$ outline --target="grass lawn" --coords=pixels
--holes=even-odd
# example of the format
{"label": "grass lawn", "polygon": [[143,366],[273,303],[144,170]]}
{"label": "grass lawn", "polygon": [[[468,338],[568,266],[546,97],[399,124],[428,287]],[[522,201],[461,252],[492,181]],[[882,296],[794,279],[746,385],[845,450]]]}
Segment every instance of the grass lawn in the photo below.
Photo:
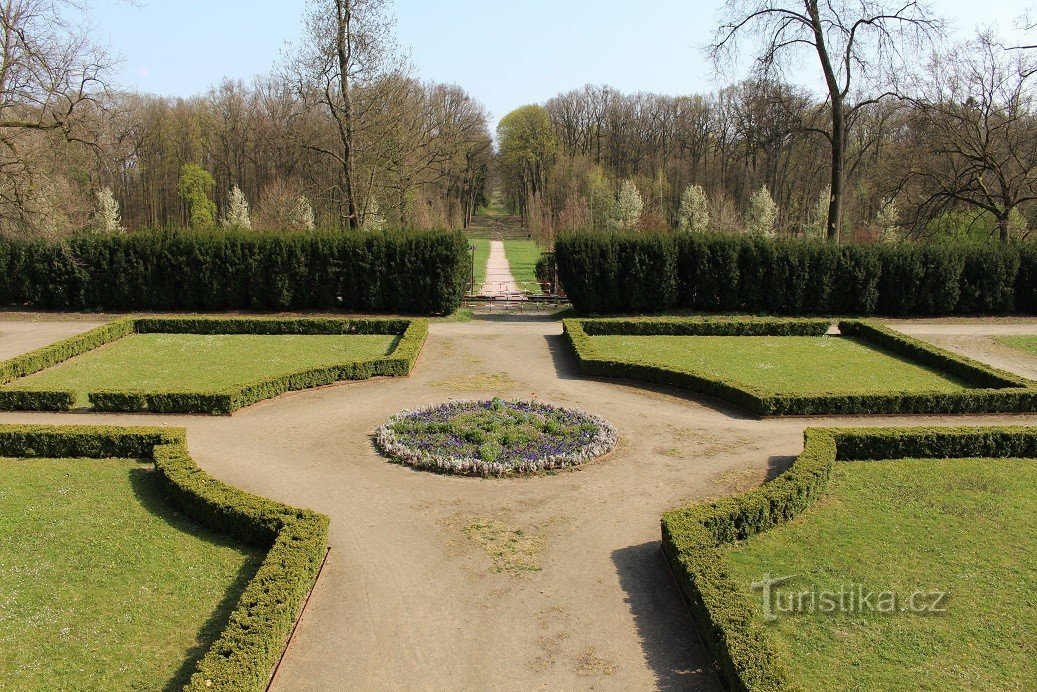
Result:
{"label": "grass lawn", "polygon": [[508,260],[512,274],[521,289],[526,292],[537,293],[541,292],[540,286],[536,278],[535,271],[536,264],[542,253],[539,245],[534,240],[505,240],[504,243],[506,256]]}
{"label": "grass lawn", "polygon": [[1028,352],[1029,354],[1037,356],[1037,336],[1007,336],[998,339],[1003,343],[1011,347]]}
{"label": "grass lawn", "polygon": [[474,273],[475,277],[474,286],[474,292],[479,293],[482,289],[482,287],[486,280],[488,262],[490,251],[490,239],[469,239],[470,244],[475,247],[474,260]]}
{"label": "grass lawn", "polygon": [[[860,583],[866,591],[893,591],[905,598],[915,591],[947,591],[945,614],[781,614],[768,630],[797,681],[805,688],[821,690],[1013,690],[1031,689],[1037,677],[1037,569],[1037,536],[1032,527],[1033,508],[1037,505],[1037,459],[924,460],[836,463],[829,489],[809,510],[797,518],[729,549],[725,554],[731,576],[747,590],[764,575],[799,575],[779,589],[786,594],[812,590],[838,592],[841,587]],[[760,592],[753,592],[751,598],[763,605]]]}
{"label": "grass lawn", "polygon": [[875,349],[860,341],[844,337],[734,336],[610,336],[590,336],[593,347],[604,356],[676,369],[699,371],[743,385],[777,393],[813,394],[822,393],[864,393],[898,391],[926,391],[955,392],[967,388],[966,384],[950,376]]}
{"label": "grass lawn", "polygon": [[308,368],[383,357],[391,350],[396,337],[390,335],[211,335],[155,334],[133,334],[70,360],[55,367],[12,382],[6,386],[21,389],[52,390],[70,390],[82,393],[84,404],[86,392],[105,389],[130,389],[156,391],[212,391],[243,385],[261,378],[276,376]]}
{"label": "grass lawn", "polygon": [[177,688],[186,682],[196,661],[218,634],[243,589],[262,561],[259,553],[199,527],[173,511],[166,503],[152,467],[133,460],[0,459],[0,687],[13,689],[142,690]]}

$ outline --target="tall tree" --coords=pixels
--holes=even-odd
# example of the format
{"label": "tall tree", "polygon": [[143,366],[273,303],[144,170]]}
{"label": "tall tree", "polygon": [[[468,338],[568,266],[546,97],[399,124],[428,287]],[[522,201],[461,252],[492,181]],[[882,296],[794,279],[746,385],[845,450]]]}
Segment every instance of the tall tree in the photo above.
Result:
{"label": "tall tree", "polygon": [[1021,206],[1037,200],[1037,99],[1033,87],[1037,62],[1028,51],[1007,51],[992,35],[984,34],[970,42],[959,45],[934,61],[924,96],[915,100],[912,123],[912,166],[908,173],[909,191],[919,195],[916,215],[921,222],[951,208],[965,208],[992,215],[1002,242],[1010,241],[1012,218],[1018,215]]}
{"label": "tall tree", "polygon": [[384,0],[309,0],[309,9],[305,19],[306,35],[293,66],[300,92],[308,102],[324,108],[334,121],[338,147],[331,148],[318,144],[307,144],[310,148],[332,158],[340,167],[341,216],[343,225],[353,229],[361,227],[362,219],[357,198],[354,161],[356,156],[356,134],[359,117],[354,104],[355,90],[374,81],[394,66],[393,19],[387,14]]}
{"label": "tall tree", "polygon": [[729,0],[725,17],[717,31],[711,50],[717,59],[736,53],[741,39],[750,37],[757,48],[754,58],[758,69],[765,76],[801,62],[807,50],[817,62],[827,91],[828,126],[811,128],[827,140],[830,150],[831,195],[827,227],[828,239],[838,242],[841,231],[846,155],[849,125],[858,111],[894,92],[895,74],[905,61],[916,58],[918,47],[939,31],[939,24],[922,3],[915,0]]}
{"label": "tall tree", "polygon": [[50,231],[58,207],[68,202],[68,183],[51,165],[50,159],[62,142],[94,143],[95,131],[87,120],[106,90],[106,82],[113,63],[102,46],[92,40],[78,6],[71,0],[0,0],[0,226],[31,232]]}

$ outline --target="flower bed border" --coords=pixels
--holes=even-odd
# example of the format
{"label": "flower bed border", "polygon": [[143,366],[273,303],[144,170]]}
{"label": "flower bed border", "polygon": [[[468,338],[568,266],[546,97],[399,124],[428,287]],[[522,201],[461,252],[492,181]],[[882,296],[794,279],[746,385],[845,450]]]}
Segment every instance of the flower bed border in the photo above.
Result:
{"label": "flower bed border", "polygon": [[92,426],[0,425],[0,456],[23,458],[127,458],[152,460],[171,503],[193,521],[267,551],[257,571],[245,587],[226,624],[202,658],[184,689],[196,692],[213,689],[240,692],[257,692],[266,689],[273,669],[282,654],[308,594],[314,584],[327,551],[329,517],[259,497],[217,481],[197,466],[187,451],[186,430],[177,428]]}
{"label": "flower bed border", "polygon": [[788,668],[750,597],[732,580],[727,569],[725,547],[791,520],[807,509],[828,485],[831,470],[835,461],[858,461],[912,458],[1037,458],[1037,427],[997,427],[923,428],[807,428],[804,449],[788,471],[761,487],[736,496],[668,512],[661,520],[663,551],[718,672],[729,688],[736,690],[771,691],[795,689]]}
{"label": "flower bed border", "polygon": [[565,334],[576,353],[582,375],[635,380],[676,387],[720,399],[759,417],[873,414],[945,414],[1037,412],[1037,383],[906,336],[879,324],[862,320],[845,320],[837,323],[842,335],[855,337],[882,351],[950,374],[976,387],[960,392],[897,392],[858,394],[781,394],[723,379],[707,372],[676,368],[666,368],[642,362],[613,359],[599,353],[589,337],[597,335],[749,336],[823,336],[836,322],[828,319],[737,318],[603,319],[571,318],[563,321]]}
{"label": "flower bed border", "polygon": [[[614,426],[599,416],[573,407],[565,407],[538,401],[528,402],[534,406],[557,411],[564,411],[582,416],[599,426],[599,430],[591,444],[585,445],[575,452],[538,458],[531,462],[509,467],[475,458],[455,457],[418,452],[397,441],[391,427],[394,423],[414,414],[425,413],[453,407],[487,403],[480,400],[462,400],[428,405],[420,408],[404,410],[393,415],[388,422],[378,427],[374,434],[375,445],[382,454],[395,462],[421,469],[461,475],[491,476],[520,475],[574,467],[606,455],[614,449],[618,441],[618,434]],[[503,401],[508,405],[517,402]]]}
{"label": "flower bed border", "polygon": [[[0,363],[0,386],[25,377],[135,333],[197,334],[318,335],[376,334],[398,335],[392,353],[380,358],[339,363],[256,380],[238,387],[205,391],[155,391],[138,389],[102,390],[87,392],[94,412],[175,413],[228,415],[239,409],[288,392],[332,384],[339,381],[408,375],[427,337],[428,321],[423,319],[258,318],[216,317],[150,317],[119,319],[83,333]],[[76,402],[76,391],[40,391],[13,388],[0,390],[0,411],[72,411]]]}

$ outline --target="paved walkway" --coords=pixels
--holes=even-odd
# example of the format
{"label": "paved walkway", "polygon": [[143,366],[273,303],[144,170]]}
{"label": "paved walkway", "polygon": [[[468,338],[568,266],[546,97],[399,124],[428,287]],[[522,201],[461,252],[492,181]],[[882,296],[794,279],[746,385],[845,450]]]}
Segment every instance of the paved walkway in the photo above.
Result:
{"label": "paved walkway", "polygon": [[504,242],[494,239],[490,244],[490,249],[487,267],[486,280],[482,288],[481,295],[489,297],[497,297],[516,296],[523,293],[511,272],[510,265],[506,256]]}
{"label": "paved walkway", "polygon": [[[580,378],[558,322],[502,318],[434,325],[412,377],[351,383],[289,395],[248,408],[231,417],[2,413],[0,422],[167,425],[187,427],[192,455],[210,473],[245,490],[330,514],[333,552],[274,687],[279,690],[339,690],[720,689],[659,550],[659,517],[666,509],[747,489],[782,471],[801,450],[803,428],[821,425],[945,425],[1015,423],[1037,425],[1037,416],[821,418],[759,421],[673,390]],[[370,433],[395,412],[425,403],[497,395],[544,400],[584,408],[611,420],[622,434],[614,453],[577,471],[521,479],[476,479],[437,475],[388,463],[371,448]],[[480,521],[520,529],[538,538],[540,571],[496,571],[486,549],[464,529]],[[35,324],[36,342],[89,325]],[[0,323],[0,353],[6,348],[10,323]]]}

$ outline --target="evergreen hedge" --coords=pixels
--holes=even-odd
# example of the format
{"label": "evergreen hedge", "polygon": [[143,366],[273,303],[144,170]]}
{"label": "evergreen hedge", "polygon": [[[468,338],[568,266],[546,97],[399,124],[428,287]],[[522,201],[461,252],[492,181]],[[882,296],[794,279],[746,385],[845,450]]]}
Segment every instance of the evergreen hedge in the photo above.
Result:
{"label": "evergreen hedge", "polygon": [[[342,381],[408,375],[427,337],[428,323],[423,319],[247,318],[226,317],[174,317],[170,318],[128,318],[117,320],[43,348],[0,362],[0,386],[37,372],[133,333],[234,334],[369,334],[398,335],[393,351],[385,357],[306,369],[276,377],[263,379],[238,387],[216,391],[171,391],[111,390],[88,392],[90,403],[96,412],[230,414],[239,409],[288,392],[327,385]],[[77,403],[74,391],[38,391],[12,388],[0,388],[0,410],[71,411]]]}
{"label": "evergreen hedge", "polygon": [[801,318],[714,318],[699,317],[656,319],[568,319],[563,321],[564,331],[577,356],[582,375],[635,380],[676,387],[722,400],[759,417],[855,414],[940,414],[1037,412],[1037,383],[911,338],[880,325],[858,320],[843,321],[838,324],[841,335],[857,338],[906,360],[930,367],[960,379],[972,388],[956,392],[913,392],[814,394],[777,393],[720,378],[709,372],[666,367],[642,361],[617,359],[598,351],[590,337],[597,335],[812,336],[823,336],[832,325],[832,320]]}
{"label": "evergreen hedge", "polygon": [[224,690],[232,692],[257,692],[265,689],[321,567],[328,547],[328,517],[255,496],[215,480],[199,468],[188,454],[184,429],[68,426],[0,426],[0,456],[55,458],[125,458],[152,459],[170,500],[180,512],[200,524],[267,551],[264,560],[244,590],[221,633],[199,662],[185,690]]}
{"label": "evergreen hedge", "polygon": [[630,313],[656,313],[668,310],[789,315],[926,315],[1037,313],[1037,243],[1004,246],[991,243],[864,245],[837,246],[821,241],[696,233],[576,233],[561,235],[554,248],[561,282],[576,311],[591,314]]}
{"label": "evergreen hedge", "polygon": [[795,690],[787,666],[745,588],[731,579],[725,564],[725,547],[791,520],[808,508],[827,486],[833,464],[838,460],[852,461],[912,458],[1037,458],[1037,428],[987,428],[806,429],[804,450],[788,471],[762,487],[734,497],[669,512],[662,517],[663,549],[698,629],[724,681],[730,689],[760,692]]}
{"label": "evergreen hedge", "polygon": [[334,310],[364,313],[447,314],[459,308],[470,272],[470,253],[463,233],[440,231],[271,233],[220,231],[151,231],[115,236],[84,235],[61,241],[0,239],[0,305],[28,305],[44,309],[129,311]]}

